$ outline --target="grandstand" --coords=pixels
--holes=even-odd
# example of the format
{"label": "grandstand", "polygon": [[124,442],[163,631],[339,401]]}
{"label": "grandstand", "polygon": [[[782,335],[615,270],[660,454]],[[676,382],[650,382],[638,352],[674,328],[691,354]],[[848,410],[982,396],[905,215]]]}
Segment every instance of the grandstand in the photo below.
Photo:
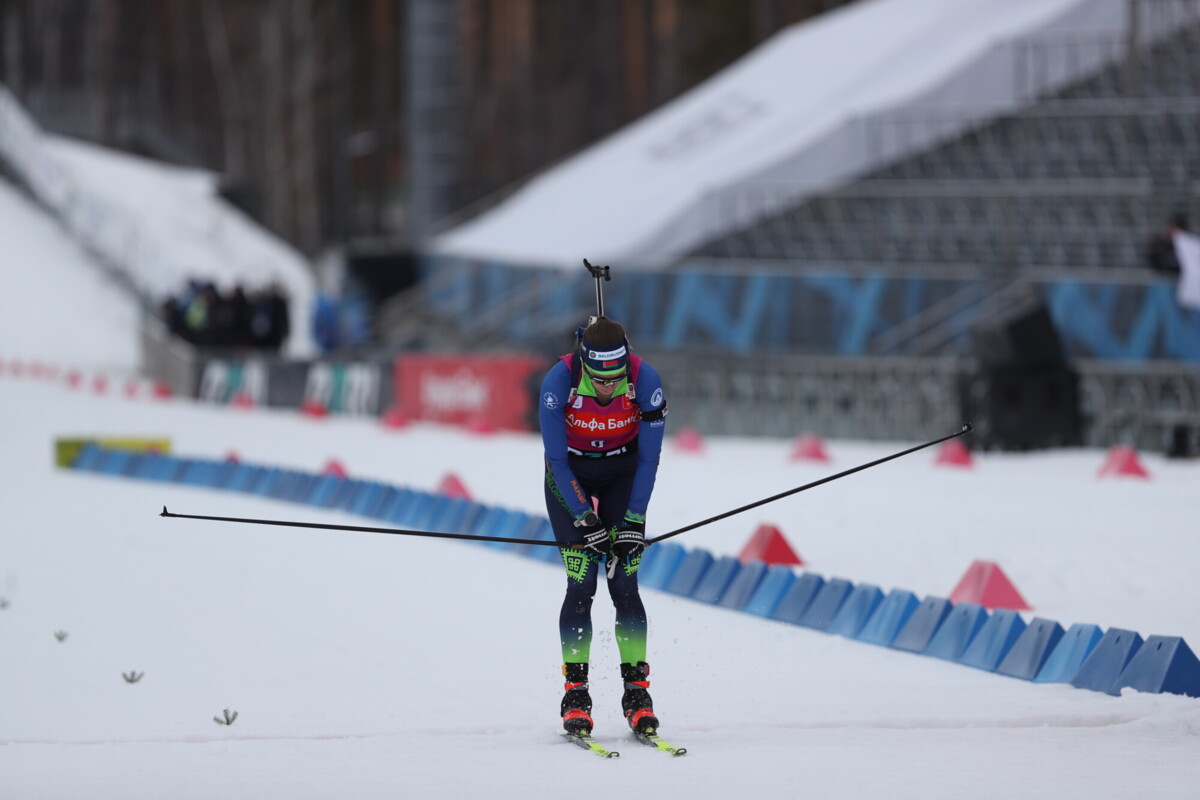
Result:
{"label": "grandstand", "polygon": [[[979,384],[981,333],[1001,328],[1032,307],[1048,307],[1072,376],[1065,389],[1080,419],[1038,440],[1003,441],[983,426],[977,444],[1012,447],[1128,443],[1159,450],[1170,436],[1200,438],[1200,315],[1175,303],[1174,282],[1146,269],[1146,246],[1174,213],[1198,218],[1200,161],[1200,4],[1186,0],[1137,0],[1119,4],[1094,1],[1070,8],[1124,20],[1102,29],[1058,23],[1006,43],[1003,76],[972,73],[981,83],[981,103],[904,104],[864,117],[844,130],[869,168],[850,181],[806,180],[795,169],[761,170],[780,179],[719,183],[679,221],[710,220],[712,234],[664,261],[663,250],[619,262],[605,304],[667,375],[685,375],[671,385],[675,419],[714,433],[777,435],[802,431],[870,438],[910,438],[950,430],[990,390]],[[392,346],[518,347],[546,352],[560,349],[574,321],[566,313],[589,306],[590,288],[582,268],[577,274],[505,255],[502,242],[492,259],[444,246],[427,260],[425,285],[384,311],[380,330]],[[514,219],[538,206],[533,191],[512,201]],[[985,83],[1004,82],[1013,102],[997,103]],[[486,223],[460,237],[479,245]]]}
{"label": "grandstand", "polygon": [[[1194,55],[1200,45],[1200,24],[1184,25],[1146,49],[1135,48],[1096,74],[1019,111],[993,119],[944,144],[882,168],[842,188],[787,209],[693,250],[692,257],[786,259],[796,262],[882,262],[887,265],[974,264],[1013,276],[1029,269],[1143,268],[1145,241],[1175,212],[1195,217],[1200,164],[1200,75]],[[917,108],[873,122],[866,136],[876,142],[914,138],[915,130],[944,127],[948,116],[963,114],[963,109]],[[751,194],[772,192],[771,186],[739,187],[719,201],[724,205],[763,204]],[[1029,43],[1024,55],[1031,66],[1047,58],[1036,48],[1070,47],[1072,43]],[[1105,47],[1115,50],[1125,44],[1109,39]]]}

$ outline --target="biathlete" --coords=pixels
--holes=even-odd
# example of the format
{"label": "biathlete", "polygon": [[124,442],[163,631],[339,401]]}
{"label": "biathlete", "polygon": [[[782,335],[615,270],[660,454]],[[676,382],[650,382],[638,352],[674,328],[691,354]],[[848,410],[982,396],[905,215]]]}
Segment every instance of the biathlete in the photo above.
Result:
{"label": "biathlete", "polygon": [[544,378],[541,388],[539,418],[545,454],[545,494],[548,513],[558,543],[580,545],[582,549],[561,549],[568,581],[559,621],[565,685],[560,711],[565,730],[590,733],[593,727],[588,676],[592,632],[591,609],[601,569],[605,571],[610,596],[615,608],[615,634],[621,661],[620,670],[624,683],[622,709],[629,726],[636,731],[657,730],[658,722],[648,690],[647,618],[638,587],[637,573],[644,547],[646,514],[653,490],[664,436],[667,406],[659,373],[631,351],[622,325],[601,316],[583,330],[576,350],[559,358]]}

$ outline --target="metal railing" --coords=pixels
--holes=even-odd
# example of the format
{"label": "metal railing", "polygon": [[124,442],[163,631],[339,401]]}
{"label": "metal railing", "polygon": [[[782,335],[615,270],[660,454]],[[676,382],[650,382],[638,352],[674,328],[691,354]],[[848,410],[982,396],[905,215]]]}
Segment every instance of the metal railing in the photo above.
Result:
{"label": "metal railing", "polygon": [[[939,435],[961,423],[960,385],[977,370],[974,360],[950,358],[902,358],[848,359],[796,356],[697,356],[676,352],[651,352],[642,354],[662,373],[668,396],[671,428],[692,426],[710,435],[790,437],[808,433],[837,438],[872,440],[919,440]],[[1169,364],[1133,365],[1081,360],[1072,365],[1079,375],[1083,445],[1095,448],[1126,444],[1153,451],[1164,450],[1177,429],[1183,428],[1193,440],[1200,435],[1200,368]]]}

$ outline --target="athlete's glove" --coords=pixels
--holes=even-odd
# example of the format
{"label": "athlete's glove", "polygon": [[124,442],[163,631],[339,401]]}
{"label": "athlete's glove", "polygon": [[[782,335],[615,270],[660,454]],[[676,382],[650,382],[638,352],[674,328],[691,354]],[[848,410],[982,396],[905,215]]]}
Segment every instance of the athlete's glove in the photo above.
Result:
{"label": "athlete's glove", "polygon": [[612,545],[612,554],[609,559],[608,568],[609,577],[614,577],[618,562],[628,563],[639,556],[643,552],[645,544],[644,519],[635,519],[628,513],[623,521],[624,527],[617,533]]}
{"label": "athlete's glove", "polygon": [[584,549],[590,551],[594,554],[601,557],[611,554],[612,542],[607,530],[594,511],[589,510],[574,522],[575,527],[582,530],[584,537]]}

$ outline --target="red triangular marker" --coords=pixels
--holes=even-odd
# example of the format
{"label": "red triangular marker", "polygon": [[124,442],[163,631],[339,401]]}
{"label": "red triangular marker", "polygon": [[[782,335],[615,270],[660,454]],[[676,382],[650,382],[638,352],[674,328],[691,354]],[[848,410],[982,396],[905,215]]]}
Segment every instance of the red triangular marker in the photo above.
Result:
{"label": "red triangular marker", "polygon": [[318,419],[325,418],[329,413],[327,408],[319,401],[310,399],[302,404],[300,411],[303,415],[311,418]]}
{"label": "red triangular marker", "polygon": [[977,604],[988,609],[1004,608],[1018,611],[1031,609],[1003,571],[994,561],[974,560],[949,597],[952,603],[968,602]]}
{"label": "red triangular marker", "polygon": [[383,413],[380,419],[382,426],[392,429],[399,429],[407,426],[410,422],[398,405],[393,405]]}
{"label": "red triangular marker", "polygon": [[958,439],[953,439],[944,443],[939,449],[935,458],[934,464],[969,468],[973,466],[973,459],[968,449]]}
{"label": "red triangular marker", "polygon": [[483,414],[479,414],[472,417],[466,421],[464,427],[469,432],[478,435],[488,435],[496,433],[498,429],[491,419]]}
{"label": "red triangular marker", "polygon": [[792,461],[801,460],[828,462],[830,459],[825,449],[823,440],[819,436],[805,435],[797,438],[790,455]]}
{"label": "red triangular marker", "polygon": [[332,459],[327,462],[321,474],[340,478],[347,478],[348,474],[344,466],[337,459]]}
{"label": "red triangular marker", "polygon": [[739,555],[739,560],[744,563],[753,560],[757,560],[767,564],[790,565],[804,565],[803,561],[795,552],[777,526],[762,524],[755,532],[744,547]]}
{"label": "red triangular marker", "polygon": [[458,497],[470,500],[471,496],[468,490],[459,478],[453,473],[448,473],[442,480],[437,489],[437,493],[453,498]]}
{"label": "red triangular marker", "polygon": [[1134,448],[1127,446],[1117,446],[1110,449],[1105,462],[1098,473],[1098,477],[1109,475],[1149,478],[1150,474],[1141,464]]}
{"label": "red triangular marker", "polygon": [[704,440],[700,433],[695,429],[690,427],[685,427],[680,429],[675,435],[675,445],[680,451],[692,453],[702,453],[705,448]]}

